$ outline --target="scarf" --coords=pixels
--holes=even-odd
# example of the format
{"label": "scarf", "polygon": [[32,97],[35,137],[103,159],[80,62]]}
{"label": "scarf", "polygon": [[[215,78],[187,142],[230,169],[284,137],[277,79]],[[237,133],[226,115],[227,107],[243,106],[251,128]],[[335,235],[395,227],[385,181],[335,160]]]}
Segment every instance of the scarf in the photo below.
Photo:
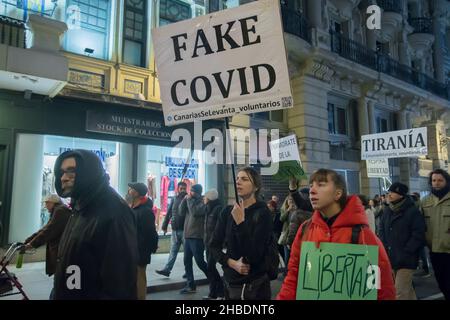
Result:
{"label": "scarf", "polygon": [[398,213],[405,202],[406,201],[406,197],[402,197],[404,198],[398,200],[395,202],[388,203],[391,210],[395,213]]}

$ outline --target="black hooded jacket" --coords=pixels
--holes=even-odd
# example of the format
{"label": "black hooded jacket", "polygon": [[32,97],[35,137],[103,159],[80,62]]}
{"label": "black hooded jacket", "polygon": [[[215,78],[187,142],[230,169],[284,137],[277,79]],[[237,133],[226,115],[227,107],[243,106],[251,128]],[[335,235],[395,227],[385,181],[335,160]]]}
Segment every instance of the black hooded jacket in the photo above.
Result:
{"label": "black hooded jacket", "polygon": [[418,265],[419,255],[420,251],[425,243],[425,235],[426,227],[424,218],[410,197],[407,195],[405,201],[398,212],[394,212],[389,206],[386,206],[380,222],[380,239],[383,243],[389,257],[393,269],[396,270],[404,268],[409,269],[416,269]]}
{"label": "black hooded jacket", "polygon": [[[269,244],[273,228],[272,215],[265,202],[259,201],[245,209],[245,220],[237,226],[231,214],[231,206],[226,207],[221,213],[214,232],[209,243],[209,248],[215,260],[222,265],[224,272],[224,279],[231,284],[240,284],[249,283],[265,274],[269,270],[265,270],[265,257],[268,252]],[[250,264],[250,271],[248,275],[242,275],[229,267],[226,261],[230,258],[238,261],[242,256],[244,263]],[[222,251],[224,241],[227,245],[226,254]]]}
{"label": "black hooded jacket", "polygon": [[155,253],[158,247],[158,236],[155,225],[155,218],[152,210],[153,206],[153,201],[149,198],[145,198],[146,201],[133,208],[133,210],[136,215],[137,228],[138,238],[138,245],[139,255],[138,264],[141,266],[145,266],[151,262],[151,254]]}
{"label": "black hooded jacket", "polygon": [[218,220],[221,212],[222,212],[223,208],[223,206],[219,198],[215,200],[211,200],[207,203],[206,208],[205,221],[204,238],[204,242],[206,247],[208,249],[210,240],[213,235]]}
{"label": "black hooded jacket", "polygon": [[55,164],[55,186],[58,194],[62,196],[61,181],[61,165],[64,159],[74,157],[76,161],[76,170],[75,183],[71,198],[73,212],[62,236],[58,250],[57,266],[54,281],[54,299],[137,299],[136,282],[137,262],[138,256],[137,235],[135,217],[133,212],[126,203],[109,185],[109,179],[97,155],[87,150],[74,150],[65,152],[58,157]]}

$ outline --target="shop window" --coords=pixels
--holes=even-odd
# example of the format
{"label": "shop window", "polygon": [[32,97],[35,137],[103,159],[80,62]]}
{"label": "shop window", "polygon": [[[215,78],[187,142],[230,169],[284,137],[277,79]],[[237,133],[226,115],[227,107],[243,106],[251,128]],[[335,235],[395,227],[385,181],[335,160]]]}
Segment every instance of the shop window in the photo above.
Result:
{"label": "shop window", "polygon": [[146,1],[142,0],[126,0],[125,5],[123,52],[123,62],[129,64],[143,67],[145,66],[146,48],[146,31],[147,27],[146,10]]}
{"label": "shop window", "polygon": [[206,192],[210,186],[217,188],[216,179],[209,169],[217,169],[216,166],[207,166],[205,163],[204,152],[198,150],[192,154],[186,151],[178,153],[173,152],[173,148],[158,146],[148,146],[140,145],[138,149],[138,162],[137,167],[138,181],[146,183],[149,189],[149,196],[153,199],[154,207],[155,220],[159,231],[171,200],[175,197],[177,190],[177,184],[181,181],[187,182],[188,193],[191,186],[198,183],[203,186],[203,192]]}

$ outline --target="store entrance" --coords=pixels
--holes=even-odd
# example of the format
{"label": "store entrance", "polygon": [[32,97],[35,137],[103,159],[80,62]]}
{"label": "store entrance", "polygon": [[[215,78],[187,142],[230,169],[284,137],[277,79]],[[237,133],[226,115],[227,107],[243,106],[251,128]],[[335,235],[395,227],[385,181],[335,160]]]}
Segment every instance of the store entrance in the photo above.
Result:
{"label": "store entrance", "polygon": [[7,146],[5,145],[1,145],[0,143],[0,242],[1,242],[4,236],[3,232],[5,231],[4,225],[5,217],[5,209],[6,211],[5,202],[5,192],[6,178],[7,152]]}

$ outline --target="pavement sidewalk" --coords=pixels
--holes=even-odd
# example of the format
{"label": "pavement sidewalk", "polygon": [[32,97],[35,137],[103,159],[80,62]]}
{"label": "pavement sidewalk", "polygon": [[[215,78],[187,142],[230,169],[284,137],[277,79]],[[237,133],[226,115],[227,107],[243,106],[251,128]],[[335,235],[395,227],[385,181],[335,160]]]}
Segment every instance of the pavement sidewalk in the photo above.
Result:
{"label": "pavement sidewalk", "polygon": [[[168,259],[169,254],[154,254],[151,259],[151,263],[147,268],[147,292],[151,293],[178,290],[184,287],[186,282],[182,277],[184,273],[183,252],[179,252],[177,259],[169,278],[157,274],[155,270],[163,269]],[[48,300],[49,295],[53,284],[53,277],[48,277],[45,273],[45,262],[36,262],[34,263],[24,263],[21,269],[17,269],[13,264],[8,266],[9,271],[15,273],[25,292],[31,300]],[[197,285],[203,285],[208,283],[206,277],[198,267],[193,258],[193,267],[194,275]],[[1,297],[0,300],[20,300],[22,295],[14,295],[16,296]],[[218,269],[221,274],[221,269],[218,264]]]}

